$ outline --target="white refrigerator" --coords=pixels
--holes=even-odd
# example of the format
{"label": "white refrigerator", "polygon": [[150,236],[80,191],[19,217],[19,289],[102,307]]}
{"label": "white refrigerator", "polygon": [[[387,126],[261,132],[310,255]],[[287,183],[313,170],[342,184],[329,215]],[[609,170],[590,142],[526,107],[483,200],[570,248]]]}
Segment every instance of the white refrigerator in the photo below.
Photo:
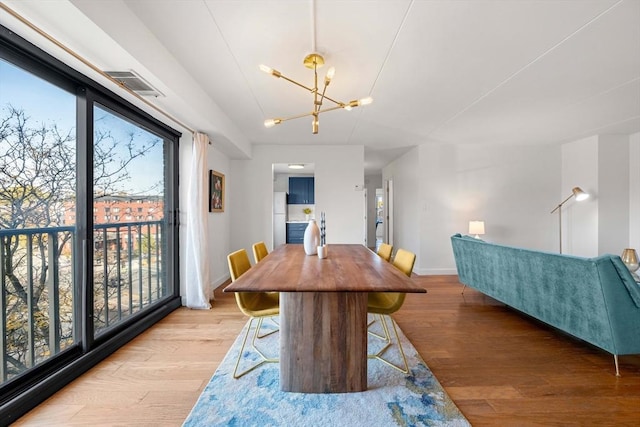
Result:
{"label": "white refrigerator", "polygon": [[286,232],[287,210],[287,192],[274,192],[273,209],[273,230],[274,236],[273,240],[274,244],[274,249],[277,247],[286,243]]}

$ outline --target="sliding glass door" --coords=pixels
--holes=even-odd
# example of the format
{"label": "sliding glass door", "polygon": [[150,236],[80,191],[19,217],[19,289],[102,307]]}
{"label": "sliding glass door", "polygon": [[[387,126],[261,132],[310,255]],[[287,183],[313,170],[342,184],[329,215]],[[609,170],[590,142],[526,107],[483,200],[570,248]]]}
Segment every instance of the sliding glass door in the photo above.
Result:
{"label": "sliding glass door", "polygon": [[93,108],[93,263],[94,329],[96,336],[170,295],[164,262],[166,258],[167,204],[164,166],[167,162],[163,155],[167,152],[163,139],[115,113],[104,106],[96,103]]}
{"label": "sliding glass door", "polygon": [[180,305],[177,250],[178,240],[178,142],[180,134],[77,72],[69,68],[0,26],[0,424],[7,423],[101,360],[120,346]]}

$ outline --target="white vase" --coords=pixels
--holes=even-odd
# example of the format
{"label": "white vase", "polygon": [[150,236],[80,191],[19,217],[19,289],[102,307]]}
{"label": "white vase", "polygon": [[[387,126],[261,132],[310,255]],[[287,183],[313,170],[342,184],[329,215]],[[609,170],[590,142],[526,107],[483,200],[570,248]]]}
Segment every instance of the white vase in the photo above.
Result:
{"label": "white vase", "polygon": [[311,219],[308,224],[305,230],[304,235],[303,243],[305,252],[308,255],[315,255],[317,252],[317,248],[320,244],[320,232],[315,220]]}

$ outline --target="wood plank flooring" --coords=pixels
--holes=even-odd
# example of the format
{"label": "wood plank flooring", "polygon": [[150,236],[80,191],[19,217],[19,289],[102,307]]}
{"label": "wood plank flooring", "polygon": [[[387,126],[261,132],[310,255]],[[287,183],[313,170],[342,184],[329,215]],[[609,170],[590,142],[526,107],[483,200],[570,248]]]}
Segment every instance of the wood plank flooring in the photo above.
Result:
{"label": "wood plank flooring", "polygon": [[[640,355],[620,357],[621,378],[615,376],[612,356],[517,312],[470,288],[461,294],[462,287],[455,276],[413,276],[428,290],[428,294],[408,294],[404,306],[394,317],[460,409],[474,426],[637,426],[640,420]],[[217,291],[213,310],[205,311],[179,309],[19,420],[15,426],[72,426],[77,425],[106,426],[180,426],[247,319],[237,309],[233,295]]]}

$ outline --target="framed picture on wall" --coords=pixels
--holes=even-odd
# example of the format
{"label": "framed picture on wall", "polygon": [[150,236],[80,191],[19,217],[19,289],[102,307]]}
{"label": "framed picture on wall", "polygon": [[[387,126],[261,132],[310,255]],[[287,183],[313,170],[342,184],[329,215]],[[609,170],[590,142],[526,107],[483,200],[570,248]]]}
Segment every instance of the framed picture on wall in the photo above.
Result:
{"label": "framed picture on wall", "polygon": [[212,170],[210,171],[209,188],[209,212],[224,212],[225,184],[225,175],[216,171]]}

